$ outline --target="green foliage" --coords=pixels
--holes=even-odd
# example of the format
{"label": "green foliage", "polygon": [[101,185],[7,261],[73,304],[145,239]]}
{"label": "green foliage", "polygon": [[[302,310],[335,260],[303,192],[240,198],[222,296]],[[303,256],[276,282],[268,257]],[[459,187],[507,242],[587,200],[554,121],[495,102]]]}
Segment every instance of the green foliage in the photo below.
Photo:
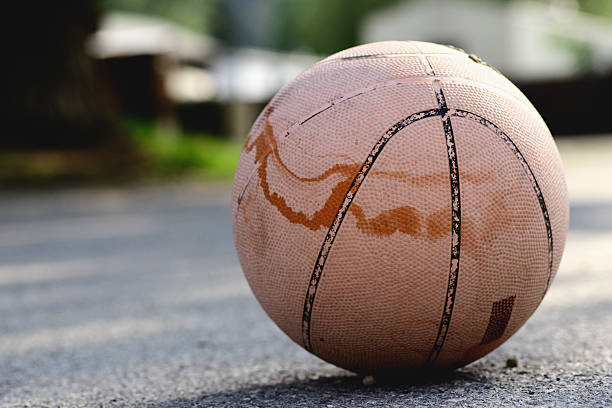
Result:
{"label": "green foliage", "polygon": [[219,0],[103,0],[103,4],[106,9],[147,14],[159,16],[190,28],[199,32],[208,33],[211,28],[211,23],[215,16]]}
{"label": "green foliage", "polygon": [[116,183],[185,176],[196,176],[210,180],[231,180],[242,148],[242,142],[219,138],[202,134],[184,134],[162,129],[151,122],[128,120],[123,123],[123,132],[127,138],[127,144],[122,148],[69,149],[59,150],[28,150],[0,151],[0,187],[36,187],[69,184],[97,184]]}
{"label": "green foliage", "polygon": [[578,1],[581,10],[587,12],[607,17],[612,18],[612,0],[580,0]]}
{"label": "green foliage", "polygon": [[359,27],[364,18],[374,10],[396,3],[402,0],[381,0],[377,1],[369,0],[312,0],[308,1],[300,0],[288,0],[279,2],[278,9],[277,32],[277,46],[281,49],[290,49],[303,48],[322,55],[330,54],[357,44],[359,40]]}
{"label": "green foliage", "polygon": [[578,71],[583,74],[593,72],[594,70],[594,48],[589,44],[573,38],[560,35],[551,35],[550,40],[558,47],[566,50],[574,56],[578,64]]}
{"label": "green foliage", "polygon": [[182,134],[160,128],[149,122],[141,122],[132,120],[126,122],[125,127],[129,136],[142,156],[144,160],[142,173],[152,176],[174,176],[188,174],[196,174],[211,178],[226,179],[232,179],[242,147],[242,142],[219,138],[201,134]]}

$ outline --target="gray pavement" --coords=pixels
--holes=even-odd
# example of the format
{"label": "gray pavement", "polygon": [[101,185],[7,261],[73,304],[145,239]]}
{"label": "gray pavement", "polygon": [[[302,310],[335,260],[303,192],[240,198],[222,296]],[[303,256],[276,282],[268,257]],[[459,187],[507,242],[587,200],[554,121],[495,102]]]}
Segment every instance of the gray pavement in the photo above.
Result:
{"label": "gray pavement", "polygon": [[[242,406],[246,407],[487,406],[612,406],[612,268],[608,262],[612,251],[612,201],[600,194],[593,201],[582,191],[572,207],[572,227],[561,270],[540,308],[522,329],[502,347],[469,366],[440,377],[386,381],[379,379],[374,384],[313,357],[289,340],[266,316],[248,289],[234,252],[230,226],[228,188],[223,186],[182,184],[152,187],[84,189],[0,194],[0,407],[143,407]],[[517,358],[518,367],[506,367],[507,358]]]}

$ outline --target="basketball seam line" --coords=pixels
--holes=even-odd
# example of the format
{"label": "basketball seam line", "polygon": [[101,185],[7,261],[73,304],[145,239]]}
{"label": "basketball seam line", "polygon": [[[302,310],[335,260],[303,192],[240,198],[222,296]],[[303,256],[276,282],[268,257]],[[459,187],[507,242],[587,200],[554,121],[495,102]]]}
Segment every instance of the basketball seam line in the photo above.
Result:
{"label": "basketball seam line", "polygon": [[397,133],[411,124],[426,118],[443,115],[441,109],[429,109],[411,115],[398,122],[388,129],[385,133],[377,142],[371,150],[349,187],[324,240],[316,260],[309,282],[305,298],[302,319],[302,338],[304,347],[309,351],[313,352],[311,340],[311,317],[317,290],[320,282],[325,264],[333,243],[350,205],[369,171],[386,144]]}
{"label": "basketball seam line", "polygon": [[468,54],[464,53],[433,53],[423,54],[420,52],[395,53],[375,54],[364,55],[358,56],[336,57],[327,59],[320,61],[320,64],[324,64],[334,62],[339,62],[355,60],[368,59],[387,59],[407,57],[417,57],[422,55],[435,56],[446,57],[448,56],[460,58],[463,57],[468,58]]}
{"label": "basketball seam line", "polygon": [[[313,351],[311,340],[311,319],[316,295],[326,261],[336,236],[349,207],[367,174],[384,147],[394,135],[411,124],[426,118],[438,116],[455,116],[471,119],[492,130],[506,142],[508,146],[516,148],[515,155],[520,155],[519,160],[524,167],[525,171],[531,174],[530,179],[538,196],[538,200],[541,204],[541,209],[543,213],[549,239],[549,259],[552,259],[552,234],[548,220],[548,213],[540,189],[528,164],[510,137],[490,121],[468,111],[446,108],[446,112],[439,108],[423,111],[410,115],[389,128],[372,149],[370,154],[353,180],[337,213],[329,229],[318,255],[309,283],[304,303],[302,318],[302,338],[304,347],[309,351]],[[549,261],[549,281],[552,268]],[[453,281],[453,276],[449,275],[449,281]]]}
{"label": "basketball seam line", "polygon": [[[444,345],[451,321],[455,302],[455,298],[458,284],[460,258],[461,230],[461,215],[460,182],[457,153],[455,141],[447,103],[442,89],[441,82],[436,78],[432,84],[438,105],[443,112],[442,119],[449,165],[449,175],[451,191],[451,245],[449,270],[447,287],[443,310],[435,341],[423,366],[427,367],[433,365],[437,359]],[[435,78],[435,72],[427,56],[423,54],[421,60],[427,73]]]}
{"label": "basketball seam line", "polygon": [[543,298],[550,285],[552,274],[554,256],[553,236],[549,213],[547,207],[542,191],[532,169],[518,147],[509,136],[493,123],[485,118],[471,112],[459,109],[453,109],[448,113],[452,116],[464,118],[475,121],[484,126],[501,138],[512,151],[519,162],[528,178],[537,197],[540,208],[543,216],[547,234],[548,252],[548,275],[546,285],[542,297]]}

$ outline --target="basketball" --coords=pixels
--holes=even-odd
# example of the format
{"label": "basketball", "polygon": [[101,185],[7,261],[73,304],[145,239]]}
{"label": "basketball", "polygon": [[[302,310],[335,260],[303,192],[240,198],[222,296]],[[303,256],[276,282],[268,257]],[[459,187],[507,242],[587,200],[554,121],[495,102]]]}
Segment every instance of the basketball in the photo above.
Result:
{"label": "basketball", "polygon": [[233,234],[239,260],[252,291],[270,318],[296,343],[326,361],[357,373],[384,373],[461,367],[489,353],[513,335],[535,311],[551,284],[560,263],[568,227],[568,199],[561,160],[551,134],[535,108],[510,81],[479,58],[452,47],[422,42],[379,42],[346,49],[315,64],[279,91],[258,117],[247,138],[235,174],[232,197]]}

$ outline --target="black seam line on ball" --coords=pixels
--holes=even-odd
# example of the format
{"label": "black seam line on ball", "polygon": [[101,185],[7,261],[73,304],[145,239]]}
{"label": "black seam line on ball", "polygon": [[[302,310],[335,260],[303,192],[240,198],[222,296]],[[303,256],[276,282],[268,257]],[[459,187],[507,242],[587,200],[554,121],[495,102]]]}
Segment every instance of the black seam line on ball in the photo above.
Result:
{"label": "black seam line on ball", "polygon": [[304,124],[313,118],[329,109],[330,109],[336,104],[332,102],[332,103],[323,109],[319,110],[300,122],[299,124],[302,125]]}
{"label": "black seam line on ball", "polygon": [[449,111],[449,115],[468,119],[477,122],[492,131],[503,140],[512,151],[520,163],[525,173],[530,181],[538,200],[543,217],[547,233],[548,249],[548,275],[546,285],[542,297],[543,297],[549,288],[552,275],[553,263],[553,238],[551,224],[549,215],[543,194],[535,176],[531,168],[523,155],[511,138],[497,126],[488,120],[476,114],[463,110],[458,109]]}
{"label": "black seam line on ball", "polygon": [[436,338],[429,354],[424,364],[426,366],[431,366],[437,359],[444,344],[449,329],[453,311],[458,282],[460,257],[461,231],[461,216],[460,183],[456,146],[451,122],[446,100],[439,81],[435,79],[433,86],[440,110],[443,112],[442,119],[449,165],[449,174],[451,193],[451,246],[449,274],[444,306]]}
{"label": "black seam line on ball", "polygon": [[[396,53],[376,54],[360,55],[354,56],[338,57],[329,59],[328,61],[344,61],[351,60],[374,59],[387,59],[391,58],[414,57],[418,57],[424,55],[419,51],[415,52]],[[448,55],[453,56],[457,54],[452,54],[438,53],[438,55]]]}
{"label": "black seam line on ball", "polygon": [[423,54],[420,50],[415,52],[398,53],[376,54],[372,54],[357,56],[335,57],[323,60],[318,63],[321,64],[325,64],[333,62],[339,62],[355,60],[382,59],[389,59],[407,57],[417,57],[426,55],[429,56],[445,57],[462,58],[467,58],[469,54],[463,53],[454,53],[434,52]]}
{"label": "black seam line on ball", "polygon": [[434,73],[433,67],[430,62],[426,55],[421,53],[420,56],[420,60],[425,70],[426,75],[431,76],[435,76],[435,71]]}
{"label": "black seam line on ball", "polygon": [[411,124],[423,119],[437,116],[441,116],[448,111],[440,108],[422,111],[411,115],[398,122],[388,129],[373,147],[359,170],[353,179],[337,212],[329,228],[318,255],[310,278],[308,287],[305,298],[302,319],[302,338],[304,347],[309,351],[313,351],[311,340],[311,320],[314,303],[319,284],[322,276],[326,261],[338,232],[345,216],[356,194],[374,163],[390,139],[397,133]]}

